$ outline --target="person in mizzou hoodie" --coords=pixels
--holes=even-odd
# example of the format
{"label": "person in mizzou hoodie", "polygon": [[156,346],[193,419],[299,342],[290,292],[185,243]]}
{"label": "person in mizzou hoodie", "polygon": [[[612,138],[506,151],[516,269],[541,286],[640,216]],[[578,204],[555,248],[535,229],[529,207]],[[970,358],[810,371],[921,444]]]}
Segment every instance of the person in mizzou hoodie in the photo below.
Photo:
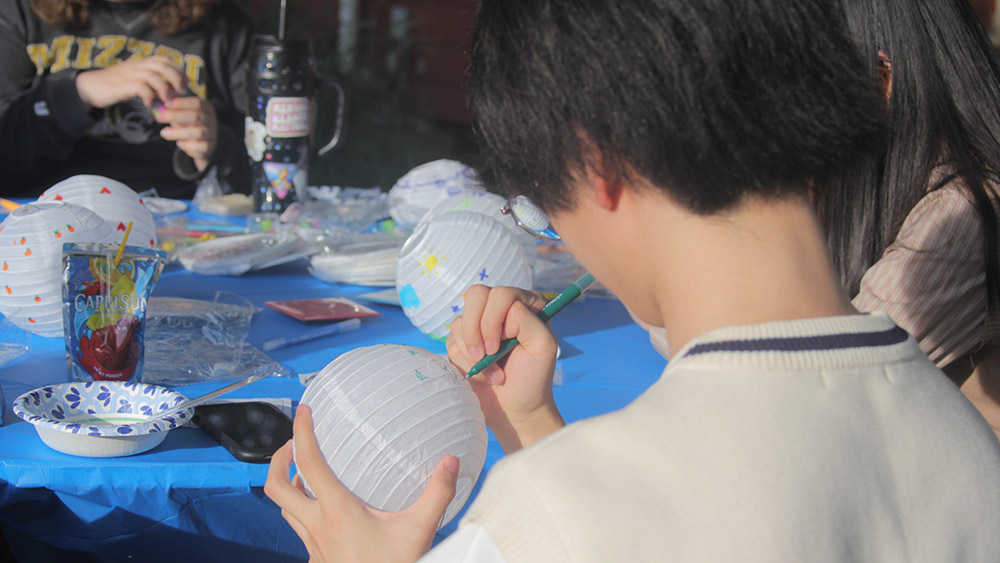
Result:
{"label": "person in mizzou hoodie", "polygon": [[249,190],[249,169],[242,141],[245,110],[244,66],[253,27],[245,11],[231,0],[0,0],[0,143],[0,195],[7,197],[34,197],[58,181],[77,174],[98,174],[118,180],[141,192],[154,187],[162,197],[192,197],[200,179],[214,168],[218,178],[236,192]]}

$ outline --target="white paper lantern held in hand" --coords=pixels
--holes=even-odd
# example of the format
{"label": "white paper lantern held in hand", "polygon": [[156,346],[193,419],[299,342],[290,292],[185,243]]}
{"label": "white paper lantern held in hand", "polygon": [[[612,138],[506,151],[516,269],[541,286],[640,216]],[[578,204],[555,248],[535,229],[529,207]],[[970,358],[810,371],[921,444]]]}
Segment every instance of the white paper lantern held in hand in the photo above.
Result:
{"label": "white paper lantern held in hand", "polygon": [[376,509],[396,512],[408,507],[424,492],[428,480],[440,460],[449,455],[458,456],[460,465],[455,497],[447,508],[440,525],[449,522],[463,506],[478,479],[486,457],[487,432],[478,399],[461,373],[443,358],[420,348],[401,345],[384,344],[355,349],[340,356],[324,368],[309,384],[300,402],[312,408],[314,429],[321,451],[336,477],[357,497]]}
{"label": "white paper lantern held in hand", "polygon": [[485,191],[465,190],[457,194],[450,196],[439,202],[426,213],[420,222],[425,222],[438,215],[458,211],[464,211],[480,213],[491,217],[500,222],[507,230],[511,232],[524,249],[530,264],[533,264],[537,255],[537,244],[539,240],[528,232],[517,225],[512,216],[503,214],[502,210],[507,200],[499,195]]}
{"label": "white paper lantern held in hand", "polygon": [[459,161],[442,159],[423,164],[411,170],[397,181],[388,193],[389,214],[398,226],[412,229],[434,205],[448,197],[466,191],[485,191],[474,170]]}
{"label": "white paper lantern held in hand", "polygon": [[74,204],[57,202],[42,202],[22,205],[10,213],[0,226],[0,311],[16,325],[41,336],[56,337],[63,335],[61,258],[63,242],[109,242],[115,237],[106,222],[94,212]]}
{"label": "white paper lantern held in hand", "polygon": [[401,249],[397,264],[396,285],[403,311],[415,326],[423,332],[440,340],[447,336],[452,319],[461,314],[464,305],[464,293],[470,285],[509,286],[530,289],[532,285],[532,272],[524,250],[511,233],[499,222],[483,214],[464,211],[458,211],[435,216],[417,228]]}
{"label": "white paper lantern held in hand", "polygon": [[61,201],[82,206],[92,211],[104,219],[112,230],[118,234],[118,241],[123,237],[129,222],[133,223],[127,244],[155,248],[156,242],[155,218],[137,193],[123,183],[106,177],[94,175],[77,175],[62,181],[49,188],[39,197],[37,201]]}

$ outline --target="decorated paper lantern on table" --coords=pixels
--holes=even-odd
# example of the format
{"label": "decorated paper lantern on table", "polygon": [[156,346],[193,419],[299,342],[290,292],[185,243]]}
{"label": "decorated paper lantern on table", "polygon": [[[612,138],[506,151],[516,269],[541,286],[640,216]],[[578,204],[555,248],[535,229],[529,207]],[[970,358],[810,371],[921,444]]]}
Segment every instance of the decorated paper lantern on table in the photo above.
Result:
{"label": "decorated paper lantern on table", "polygon": [[419,330],[435,338],[444,339],[448,334],[452,320],[462,312],[464,305],[464,293],[470,285],[507,286],[532,289],[531,268],[523,247],[501,223],[481,213],[457,211],[439,215],[420,225],[401,248],[397,264],[396,286],[403,312]]}
{"label": "decorated paper lantern on table", "polygon": [[464,190],[456,194],[448,197],[438,203],[427,212],[420,222],[425,222],[440,214],[458,211],[481,213],[497,220],[509,231],[514,235],[515,239],[523,246],[530,263],[534,263],[537,252],[538,239],[517,225],[512,217],[501,212],[507,200],[499,195],[487,191],[469,190]]}
{"label": "decorated paper lantern on table", "polygon": [[395,512],[407,508],[420,496],[439,461],[449,455],[458,456],[460,464],[455,497],[447,508],[441,526],[450,521],[462,507],[472,490],[484,464],[488,439],[483,415],[477,397],[461,373],[442,357],[419,348],[403,345],[384,344],[355,349],[340,356],[327,365],[309,384],[300,402],[311,407],[316,438],[324,457],[339,481],[361,500],[376,509]]}
{"label": "decorated paper lantern on table", "polygon": [[118,241],[123,237],[130,221],[133,225],[128,237],[128,244],[150,248],[156,248],[156,231],[154,217],[137,193],[123,183],[106,177],[94,175],[77,175],[62,181],[49,188],[39,197],[38,201],[59,201],[76,204],[89,209],[107,221],[112,231],[118,233]]}
{"label": "decorated paper lantern on table", "polygon": [[485,191],[474,170],[460,162],[446,159],[442,159],[423,164],[411,170],[397,181],[388,193],[388,201],[389,213],[396,224],[404,228],[413,228],[431,208],[447,197],[466,191]]}
{"label": "decorated paper lantern on table", "polygon": [[0,312],[17,326],[42,336],[57,337],[63,335],[61,263],[64,242],[109,242],[117,240],[105,221],[92,211],[74,204],[57,202],[41,202],[22,205],[10,213],[0,226]]}

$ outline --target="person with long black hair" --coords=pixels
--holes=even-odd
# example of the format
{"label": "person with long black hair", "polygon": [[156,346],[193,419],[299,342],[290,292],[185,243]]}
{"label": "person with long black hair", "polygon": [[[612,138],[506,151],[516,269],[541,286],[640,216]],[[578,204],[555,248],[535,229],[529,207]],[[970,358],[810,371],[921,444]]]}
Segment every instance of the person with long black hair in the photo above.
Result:
{"label": "person with long black hair", "polygon": [[851,32],[866,58],[869,76],[880,84],[888,105],[888,127],[883,150],[870,153],[860,167],[846,177],[849,188],[822,192],[818,203],[843,280],[859,311],[884,311],[916,338],[924,352],[958,384],[1000,435],[1000,239],[998,235],[998,168],[1000,164],[1000,59],[967,0],[841,0]]}
{"label": "person with long black hair", "polygon": [[114,178],[139,191],[155,187],[163,197],[192,197],[200,179],[214,167],[218,179],[238,191],[249,191],[249,166],[242,140],[245,110],[244,65],[253,27],[244,9],[232,0],[0,0],[0,127],[0,196],[32,198],[59,181],[75,174],[96,174]]}

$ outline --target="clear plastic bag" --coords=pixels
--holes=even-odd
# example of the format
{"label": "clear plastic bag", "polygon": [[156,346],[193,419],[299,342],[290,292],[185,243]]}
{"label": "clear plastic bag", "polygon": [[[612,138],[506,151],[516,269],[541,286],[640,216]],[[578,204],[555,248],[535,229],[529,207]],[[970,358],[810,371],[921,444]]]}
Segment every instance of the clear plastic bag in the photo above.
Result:
{"label": "clear plastic bag", "polygon": [[[5,317],[0,322],[0,366],[1,366],[19,357],[30,349],[30,333],[16,326]],[[3,417],[7,407],[6,399],[4,397],[2,389],[0,389],[0,425],[3,425]]]}
{"label": "clear plastic bag", "polygon": [[297,259],[308,255],[314,251],[314,247],[295,234],[287,231],[277,233],[255,233],[214,239],[198,243],[180,250],[177,254],[177,260],[187,269],[200,274],[209,275],[240,275],[248,271],[265,268]]}
{"label": "clear plastic bag", "polygon": [[[533,289],[545,293],[559,293],[576,280],[586,271],[576,258],[566,250],[564,246],[559,245],[543,245],[539,247],[538,257],[532,267],[533,273]],[[578,299],[595,298],[618,300],[616,296],[604,287],[600,282],[596,282]]]}
{"label": "clear plastic bag", "polygon": [[388,216],[387,196],[377,188],[334,188],[324,191],[319,187],[310,187],[309,191],[316,199],[294,202],[279,216],[282,224],[292,227],[301,236],[308,240],[329,238],[330,234],[345,233],[360,233],[372,226],[375,222]]}
{"label": "clear plastic bag", "polygon": [[145,364],[141,378],[142,382],[171,386],[210,381],[222,381],[266,371],[276,376],[292,376],[292,372],[245,341],[255,309],[245,298],[230,292],[219,291],[213,301],[173,298],[154,297],[149,300],[147,314]]}
{"label": "clear plastic bag", "polygon": [[[29,332],[20,328],[15,325],[7,318],[3,318],[0,322],[0,367],[22,355],[30,349],[30,340],[31,336]],[[20,309],[15,309],[11,312],[11,316],[17,315]]]}

